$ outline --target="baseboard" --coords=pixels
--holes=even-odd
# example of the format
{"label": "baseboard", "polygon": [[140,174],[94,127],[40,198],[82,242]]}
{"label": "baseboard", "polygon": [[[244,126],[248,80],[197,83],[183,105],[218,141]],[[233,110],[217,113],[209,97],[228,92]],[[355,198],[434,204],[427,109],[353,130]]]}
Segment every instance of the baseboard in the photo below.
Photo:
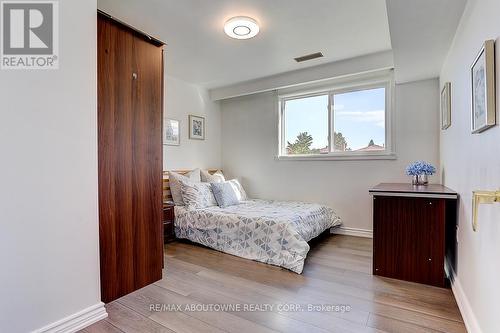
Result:
{"label": "baseboard", "polygon": [[448,276],[451,282],[451,287],[456,300],[460,311],[464,321],[467,331],[471,333],[483,333],[479,325],[479,324],[466,295],[463,290],[459,279],[452,267],[446,259],[445,265],[445,269]]}
{"label": "baseboard", "polygon": [[373,238],[373,230],[354,228],[347,227],[339,226],[341,227],[336,227],[332,228],[330,232],[333,234],[337,234],[344,235],[359,237],[369,238]]}
{"label": "baseboard", "polygon": [[72,333],[80,330],[100,320],[105,319],[108,315],[102,302],[89,307],[81,311],[71,315],[58,321],[48,325],[40,329],[34,331],[34,333]]}

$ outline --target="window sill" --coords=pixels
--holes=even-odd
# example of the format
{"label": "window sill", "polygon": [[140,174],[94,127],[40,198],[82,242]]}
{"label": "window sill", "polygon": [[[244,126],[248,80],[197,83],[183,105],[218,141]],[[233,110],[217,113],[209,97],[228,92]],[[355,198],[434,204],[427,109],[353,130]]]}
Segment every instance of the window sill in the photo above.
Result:
{"label": "window sill", "polygon": [[282,161],[314,161],[337,160],[343,160],[347,161],[356,160],[396,160],[398,156],[394,153],[384,152],[385,153],[367,154],[333,154],[311,155],[282,155],[276,156],[276,159]]}

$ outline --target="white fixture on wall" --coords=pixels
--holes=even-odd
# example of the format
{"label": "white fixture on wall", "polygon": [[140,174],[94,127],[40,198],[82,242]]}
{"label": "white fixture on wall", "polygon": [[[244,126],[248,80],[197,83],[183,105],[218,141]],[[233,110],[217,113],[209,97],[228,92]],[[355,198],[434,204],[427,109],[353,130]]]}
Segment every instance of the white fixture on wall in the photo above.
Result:
{"label": "white fixture on wall", "polygon": [[237,16],[239,17],[234,17],[225,22],[224,29],[225,33],[230,37],[236,39],[247,39],[251,38],[255,36],[259,33],[259,26],[256,20],[249,17],[241,16]]}

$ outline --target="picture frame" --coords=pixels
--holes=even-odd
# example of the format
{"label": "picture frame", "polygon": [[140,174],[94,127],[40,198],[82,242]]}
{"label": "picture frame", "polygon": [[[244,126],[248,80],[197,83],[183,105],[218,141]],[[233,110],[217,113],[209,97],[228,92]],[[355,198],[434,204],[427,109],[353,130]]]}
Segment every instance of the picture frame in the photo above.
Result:
{"label": "picture frame", "polygon": [[450,82],[446,82],[441,92],[441,130],[445,130],[451,126],[451,84]]}
{"label": "picture frame", "polygon": [[180,123],[178,120],[166,118],[164,122],[163,133],[163,144],[165,145],[178,146],[180,145]]}
{"label": "picture frame", "polygon": [[188,120],[189,118],[189,137],[190,139],[199,140],[205,140],[205,117],[193,115],[189,115]]}
{"label": "picture frame", "polygon": [[495,59],[494,40],[486,40],[471,66],[471,129],[472,133],[478,133],[482,132],[496,124],[496,112],[495,89]]}

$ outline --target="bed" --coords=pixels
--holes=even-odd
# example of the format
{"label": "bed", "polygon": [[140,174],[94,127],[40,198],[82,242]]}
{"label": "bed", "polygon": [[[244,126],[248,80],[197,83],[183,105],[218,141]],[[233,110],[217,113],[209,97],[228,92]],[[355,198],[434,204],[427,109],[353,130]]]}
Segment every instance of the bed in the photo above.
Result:
{"label": "bed", "polygon": [[305,259],[310,248],[308,242],[330,228],[340,225],[341,221],[333,209],[322,205],[300,202],[285,202],[265,200],[246,200],[237,205],[222,208],[215,206],[197,209],[190,209],[183,206],[175,206],[175,233],[177,238],[186,239],[229,254],[274,265],[283,267],[300,274],[303,269]]}

